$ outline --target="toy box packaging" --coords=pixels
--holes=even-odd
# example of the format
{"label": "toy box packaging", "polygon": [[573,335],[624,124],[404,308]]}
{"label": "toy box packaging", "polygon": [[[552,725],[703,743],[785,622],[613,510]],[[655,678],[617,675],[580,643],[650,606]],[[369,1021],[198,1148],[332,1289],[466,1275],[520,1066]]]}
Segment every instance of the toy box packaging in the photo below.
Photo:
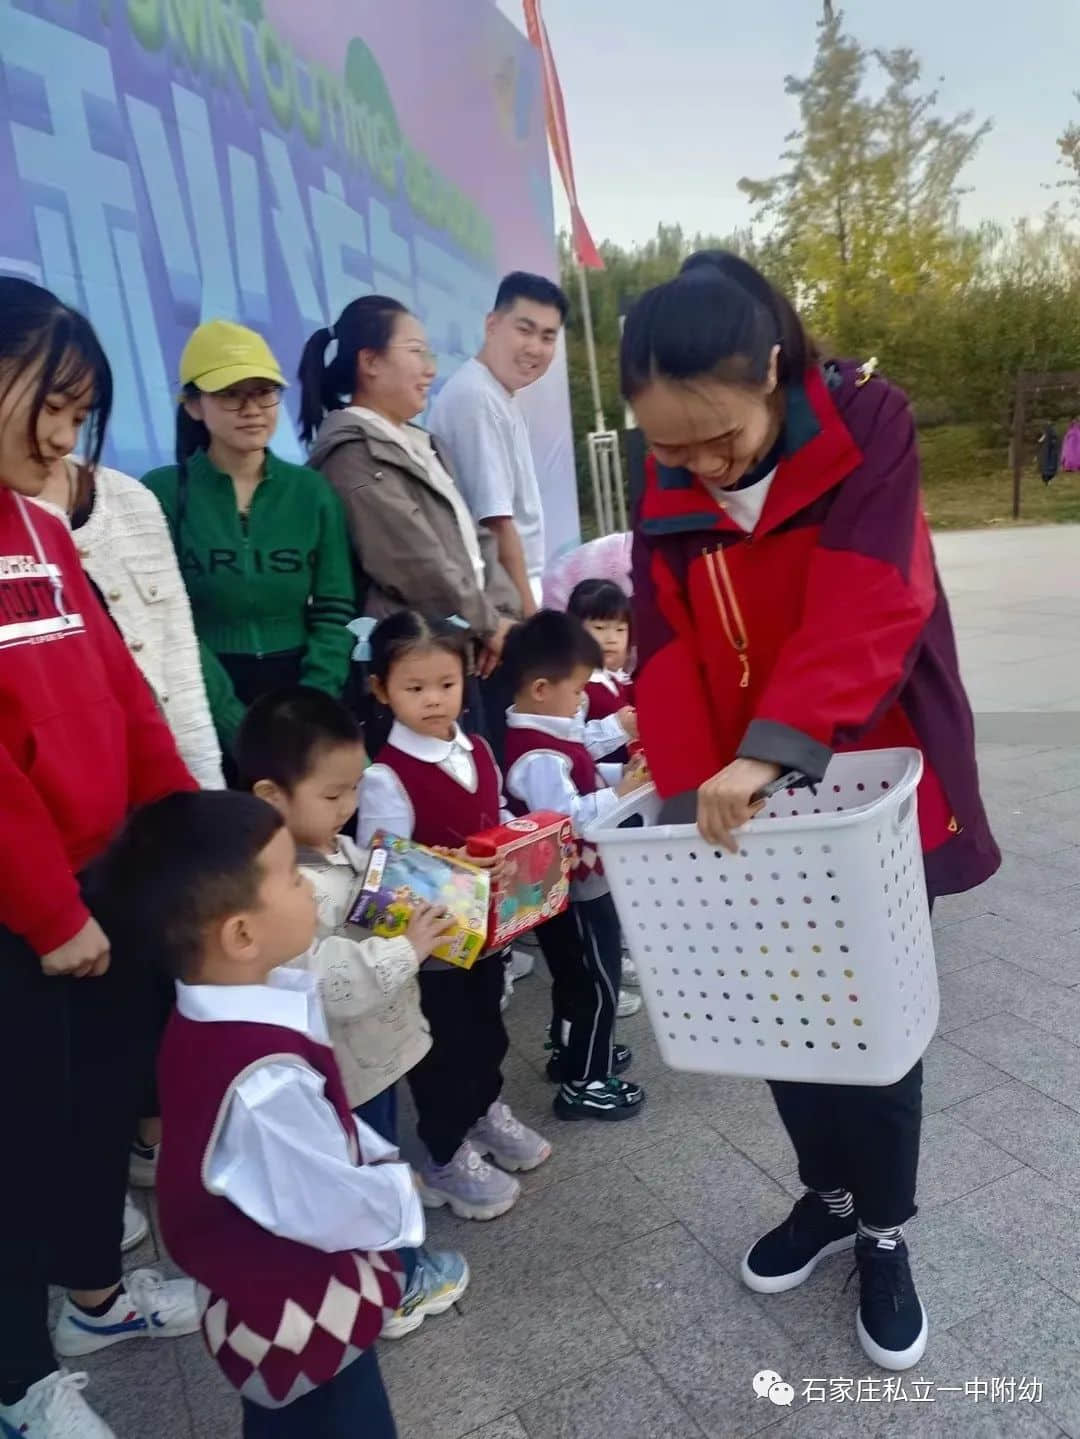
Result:
{"label": "toy box packaging", "polygon": [[569,818],[553,812],[535,812],[467,839],[467,852],[478,857],[500,856],[504,861],[500,872],[491,885],[490,921],[487,936],[487,948],[500,948],[566,909],[569,898],[569,872],[576,858],[576,846]]}
{"label": "toy box packaging", "polygon": [[433,956],[468,970],[488,947],[487,942],[490,884],[488,873],[399,837],[377,832],[373,837],[367,870],[349,920],[380,936],[395,937],[404,933],[416,904],[424,902],[445,906],[455,921],[455,930],[432,951]]}

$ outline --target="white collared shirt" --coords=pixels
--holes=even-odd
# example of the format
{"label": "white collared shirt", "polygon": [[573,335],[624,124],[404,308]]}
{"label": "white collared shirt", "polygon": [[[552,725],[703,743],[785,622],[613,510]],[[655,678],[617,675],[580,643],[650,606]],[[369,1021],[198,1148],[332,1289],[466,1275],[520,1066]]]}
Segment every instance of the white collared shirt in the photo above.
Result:
{"label": "white collared shirt", "polygon": [[[226,1198],[259,1226],[278,1236],[328,1252],[347,1250],[389,1250],[420,1245],[424,1236],[423,1211],[407,1164],[396,1162],[399,1152],[360,1120],[354,1118],[362,1165],[354,1163],[337,1113],[325,1094],[325,1078],[298,1057],[282,1055],[252,1070],[234,1086],[225,1118],[203,1169],[208,1190]],[[176,984],[178,1012],[194,1022],[254,1022],[286,1028],[322,1044],[330,1043],[314,976],[282,967],[260,985],[229,986]]]}
{"label": "white collared shirt", "polygon": [[[607,787],[583,796],[574,785],[570,761],[565,754],[555,750],[536,749],[521,757],[511,766],[506,778],[506,791],[531,811],[547,810],[568,815],[579,835],[616,806],[620,799],[611,785],[613,779],[617,783],[622,767],[617,765],[598,767]],[[581,714],[572,718],[521,713],[512,705],[506,715],[508,729],[531,729],[563,741],[582,745],[595,757],[586,732],[598,726],[608,726],[610,735],[610,720],[585,723]],[[619,746],[626,744],[627,736],[619,725]],[[611,744],[605,752],[616,746]]]}
{"label": "white collared shirt", "polygon": [[[412,803],[398,776],[390,767],[376,762],[365,773],[358,788],[357,842],[362,846],[369,845],[374,834],[379,830],[410,840],[415,830],[415,814]],[[396,720],[386,743],[419,760],[435,765],[470,794],[476,794],[478,777],[473,741],[456,724],[450,741],[419,734]],[[501,797],[500,775],[500,819],[511,818]]]}

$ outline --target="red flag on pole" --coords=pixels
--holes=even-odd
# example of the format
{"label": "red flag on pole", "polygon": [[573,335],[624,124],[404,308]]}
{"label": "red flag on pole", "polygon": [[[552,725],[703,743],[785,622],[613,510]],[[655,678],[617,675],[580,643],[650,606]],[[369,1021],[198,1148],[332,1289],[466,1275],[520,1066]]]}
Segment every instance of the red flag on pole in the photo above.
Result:
{"label": "red flag on pole", "polygon": [[596,247],[578,204],[563,97],[546,29],[540,11],[540,0],[523,0],[528,37],[541,56],[549,140],[563,181],[570,207],[572,224],[572,245],[578,261],[584,268],[603,269],[605,264]]}

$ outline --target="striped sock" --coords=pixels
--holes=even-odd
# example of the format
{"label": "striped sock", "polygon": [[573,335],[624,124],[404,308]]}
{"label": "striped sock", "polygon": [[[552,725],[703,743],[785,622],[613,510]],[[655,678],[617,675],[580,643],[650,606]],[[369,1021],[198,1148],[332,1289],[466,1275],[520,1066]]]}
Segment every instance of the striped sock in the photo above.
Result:
{"label": "striped sock", "polygon": [[816,1191],[825,1204],[832,1216],[838,1219],[851,1219],[854,1210],[853,1197],[850,1191],[841,1188],[830,1191]]}
{"label": "striped sock", "polygon": [[884,1248],[893,1249],[903,1240],[903,1226],[881,1227],[869,1226],[860,1220],[857,1226],[858,1234],[862,1237],[875,1242]]}

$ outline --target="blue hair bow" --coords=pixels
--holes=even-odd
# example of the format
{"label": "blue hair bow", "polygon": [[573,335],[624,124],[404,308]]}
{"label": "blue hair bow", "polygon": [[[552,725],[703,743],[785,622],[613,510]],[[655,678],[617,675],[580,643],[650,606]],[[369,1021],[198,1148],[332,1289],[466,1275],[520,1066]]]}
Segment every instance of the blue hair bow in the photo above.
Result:
{"label": "blue hair bow", "polygon": [[358,638],[352,653],[351,657],[354,661],[369,662],[372,656],[370,641],[371,635],[378,621],[370,617],[360,617],[350,622],[345,628]]}

